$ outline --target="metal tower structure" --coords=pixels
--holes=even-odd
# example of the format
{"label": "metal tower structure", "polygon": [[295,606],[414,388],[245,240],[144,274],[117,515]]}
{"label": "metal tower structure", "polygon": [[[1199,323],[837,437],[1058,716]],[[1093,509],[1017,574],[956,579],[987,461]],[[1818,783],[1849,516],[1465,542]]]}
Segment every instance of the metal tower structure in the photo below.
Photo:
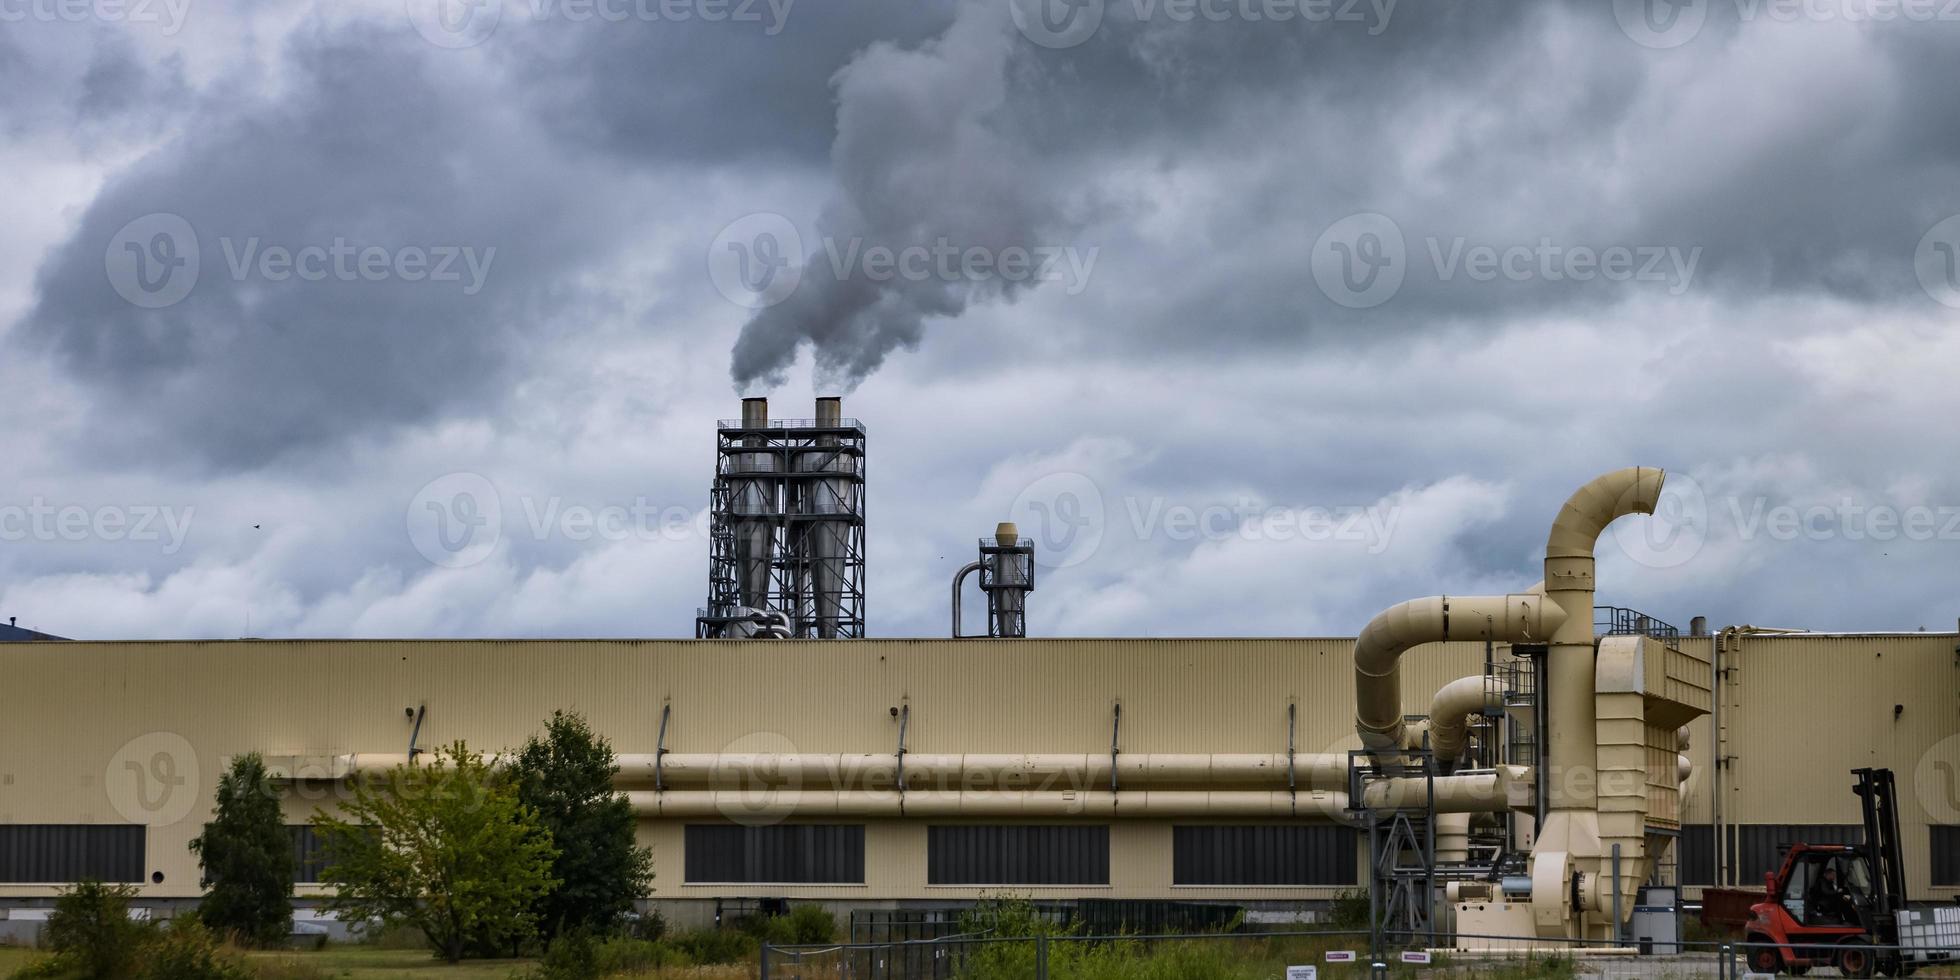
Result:
{"label": "metal tower structure", "polygon": [[865,429],[858,420],[842,418],[840,398],[818,398],[815,419],[769,420],[766,399],[744,399],[742,418],[718,423],[716,481],[711,491],[709,597],[697,620],[697,638],[732,638],[778,635],[819,639],[862,638],[865,634]]}

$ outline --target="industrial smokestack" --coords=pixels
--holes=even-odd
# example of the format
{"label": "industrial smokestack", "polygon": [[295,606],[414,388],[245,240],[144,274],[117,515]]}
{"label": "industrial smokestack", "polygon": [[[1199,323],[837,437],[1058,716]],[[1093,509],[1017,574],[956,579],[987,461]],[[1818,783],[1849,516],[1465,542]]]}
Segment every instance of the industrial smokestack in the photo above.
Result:
{"label": "industrial smokestack", "polygon": [[[808,482],[806,513],[811,522],[805,538],[816,636],[825,639],[837,638],[842,612],[849,516],[858,510],[853,504],[854,485],[846,480],[822,479]],[[808,470],[826,473],[851,472],[855,461],[840,454],[836,431],[842,426],[841,397],[818,397],[815,404],[816,452],[804,457]]]}
{"label": "industrial smokestack", "polygon": [[771,421],[765,398],[744,399],[741,418],[719,423],[716,484],[711,495],[709,600],[696,623],[698,637],[747,637],[766,629],[800,638],[855,638],[864,636],[864,428],[854,420],[843,418],[840,398],[818,398],[815,418]]}
{"label": "industrial smokestack", "polygon": [[[759,610],[768,608],[771,564],[774,558],[772,516],[778,510],[776,481],[765,474],[773,475],[777,468],[775,459],[767,451],[736,454],[729,462],[733,477],[729,482],[733,496],[731,509],[736,518],[733,524],[737,584],[742,607]],[[741,439],[742,445],[759,449],[767,447],[766,430],[769,424],[768,399],[759,397],[743,399],[740,425],[744,433]]]}

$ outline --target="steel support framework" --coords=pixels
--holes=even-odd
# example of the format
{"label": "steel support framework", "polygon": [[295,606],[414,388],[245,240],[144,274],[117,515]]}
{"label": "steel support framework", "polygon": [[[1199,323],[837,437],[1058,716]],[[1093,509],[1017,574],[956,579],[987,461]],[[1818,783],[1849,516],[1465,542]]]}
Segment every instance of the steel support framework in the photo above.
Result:
{"label": "steel support framework", "polygon": [[[829,425],[813,420],[780,420],[753,427],[728,419],[718,425],[716,478],[710,494],[710,560],[708,601],[697,617],[697,638],[736,637],[735,625],[744,621],[743,609],[771,609],[787,614],[796,638],[844,639],[865,637],[865,429],[858,420],[846,418]],[[766,562],[766,584],[763,595],[743,595],[737,526],[767,528],[767,553],[753,560]]]}

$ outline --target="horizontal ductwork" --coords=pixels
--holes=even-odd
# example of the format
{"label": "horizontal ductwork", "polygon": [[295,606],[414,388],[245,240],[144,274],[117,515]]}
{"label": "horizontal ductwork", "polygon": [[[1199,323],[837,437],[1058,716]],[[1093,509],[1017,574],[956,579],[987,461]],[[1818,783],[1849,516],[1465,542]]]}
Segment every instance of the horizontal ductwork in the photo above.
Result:
{"label": "horizontal ductwork", "polygon": [[[930,784],[1038,787],[1105,787],[1115,785],[1281,786],[1334,790],[1347,787],[1347,757],[1344,753],[1284,754],[934,754],[764,754],[667,753],[617,755],[617,785],[711,785],[723,781],[760,785],[781,784],[834,788],[895,786],[901,769],[907,784]],[[305,779],[379,774],[411,762],[405,754],[360,754],[334,757],[330,772],[299,775]]]}
{"label": "horizontal ductwork", "polygon": [[1356,726],[1365,746],[1378,752],[1404,746],[1406,736],[1398,662],[1404,652],[1420,644],[1453,640],[1485,640],[1503,642],[1546,641],[1566,618],[1565,611],[1541,594],[1530,592],[1503,596],[1437,596],[1405,601],[1382,612],[1362,631],[1355,648],[1356,694]]}
{"label": "horizontal ductwork", "polygon": [[[762,786],[740,789],[628,791],[635,812],[643,816],[676,819],[721,817],[740,821],[828,817],[887,818],[911,817],[1134,818],[1182,819],[1216,817],[1316,817],[1351,824],[1359,817],[1348,810],[1348,794],[1339,790],[1269,791],[1168,790],[1151,789],[1062,791],[930,789],[845,790]],[[1528,772],[1515,770],[1456,775],[1433,780],[1438,813],[1470,813],[1502,810],[1520,798],[1529,782]],[[1367,790],[1367,804],[1373,809],[1424,808],[1431,780],[1411,778],[1376,781]]]}

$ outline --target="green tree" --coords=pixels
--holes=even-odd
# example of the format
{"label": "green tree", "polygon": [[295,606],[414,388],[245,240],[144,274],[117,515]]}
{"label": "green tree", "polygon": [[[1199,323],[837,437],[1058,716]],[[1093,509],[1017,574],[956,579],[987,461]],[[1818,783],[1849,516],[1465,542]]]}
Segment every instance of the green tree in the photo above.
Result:
{"label": "green tree", "polygon": [[577,928],[601,934],[616,929],[633,907],[634,900],[647,896],[653,876],[651,851],[635,844],[636,821],[627,797],[612,788],[618,768],[610,742],[594,733],[582,716],[560,711],[553,714],[542,737],[530,737],[507,771],[522,802],[536,811],[559,851],[551,873],[559,882],[537,905],[540,927],[547,939]]}
{"label": "green tree", "polygon": [[42,939],[55,953],[54,973],[70,973],[95,980],[122,980],[135,974],[140,950],[150,939],[149,925],[129,918],[128,902],[137,894],[134,888],[86,879],[58,897]]}
{"label": "green tree", "polygon": [[321,877],[337,889],[325,905],[348,919],[410,925],[424,932],[442,958],[454,963],[469,955],[486,955],[518,947],[535,934],[536,904],[556,883],[549,872],[557,850],[532,809],[521,803],[509,781],[496,778],[485,760],[460,741],[437,752],[427,765],[398,767],[376,781],[356,780],[342,817],[315,813],[329,862]]}
{"label": "green tree", "polygon": [[294,872],[292,845],[282,821],[279,799],[271,789],[260,754],[252,753],[236,758],[217,786],[215,817],[189,846],[199,859],[207,892],[198,910],[203,923],[222,934],[229,933],[248,943],[269,944],[281,941],[290,930]]}

